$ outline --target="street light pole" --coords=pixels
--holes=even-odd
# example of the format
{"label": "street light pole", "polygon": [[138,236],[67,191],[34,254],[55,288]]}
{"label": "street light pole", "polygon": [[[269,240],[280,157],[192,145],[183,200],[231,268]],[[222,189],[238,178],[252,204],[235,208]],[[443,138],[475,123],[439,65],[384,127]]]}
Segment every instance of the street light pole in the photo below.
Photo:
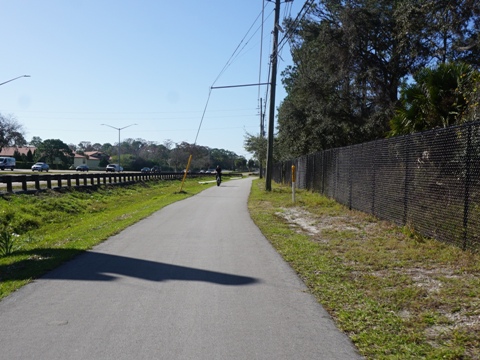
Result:
{"label": "street light pole", "polygon": [[120,166],[120,131],[131,126],[137,125],[139,124],[131,124],[127,126],[120,128],[115,127],[107,124],[101,124],[101,125],[110,127],[114,129],[118,130],[118,165]]}
{"label": "street light pole", "polygon": [[9,80],[2,83],[0,83],[0,86],[15,80],[23,77],[30,77],[30,75],[21,75],[23,76],[19,76],[15,78]]}

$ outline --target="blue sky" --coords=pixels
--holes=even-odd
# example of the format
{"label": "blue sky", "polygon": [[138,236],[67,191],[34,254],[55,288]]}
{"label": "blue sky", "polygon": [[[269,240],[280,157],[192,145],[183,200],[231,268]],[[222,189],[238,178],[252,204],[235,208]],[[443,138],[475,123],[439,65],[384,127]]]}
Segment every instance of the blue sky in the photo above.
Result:
{"label": "blue sky", "polygon": [[[262,60],[260,56],[261,33],[260,28],[262,0],[0,0],[0,31],[2,35],[0,83],[24,74],[32,75],[0,86],[0,114],[14,116],[24,128],[28,142],[36,135],[43,139],[59,139],[68,144],[77,144],[84,140],[93,143],[118,143],[118,131],[102,124],[120,128],[137,123],[121,131],[121,139],[132,138],[163,143],[166,139],[178,143],[184,141],[194,143],[205,106],[206,111],[197,141],[198,145],[225,149],[250,158],[243,146],[245,132],[259,134],[258,96],[265,98],[265,87],[249,87],[213,90],[206,108],[210,87],[258,83],[261,68],[261,82],[267,82],[269,55],[271,51],[274,3],[266,2]],[[305,1],[296,0],[290,3],[282,3],[282,18],[286,15],[297,16]],[[281,70],[291,63],[289,47],[284,46],[279,61],[279,79]],[[279,80],[277,88],[277,104],[286,96]],[[229,61],[240,43],[241,50],[233,60]]]}

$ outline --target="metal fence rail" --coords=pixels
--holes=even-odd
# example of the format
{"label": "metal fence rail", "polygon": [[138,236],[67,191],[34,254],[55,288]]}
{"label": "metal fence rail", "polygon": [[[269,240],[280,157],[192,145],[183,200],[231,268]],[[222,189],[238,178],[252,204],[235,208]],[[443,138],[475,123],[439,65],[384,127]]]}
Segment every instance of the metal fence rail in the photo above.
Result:
{"label": "metal fence rail", "polygon": [[[55,174],[5,175],[0,176],[0,193],[26,193],[39,191],[49,189],[74,188],[91,187],[105,185],[119,185],[151,180],[182,180],[184,173],[146,173],[132,172],[98,173],[93,172],[91,173]],[[193,174],[189,174],[188,177],[196,177],[201,175]]]}
{"label": "metal fence rail", "polygon": [[298,187],[321,193],[353,209],[359,210],[393,222],[400,225],[409,225],[423,235],[456,245],[464,249],[480,249],[480,122],[472,122],[464,125],[429,131],[341,148],[332,149],[304,156],[291,161],[279,163],[274,166],[272,177],[276,182],[291,183],[291,164],[296,166],[296,183]]}

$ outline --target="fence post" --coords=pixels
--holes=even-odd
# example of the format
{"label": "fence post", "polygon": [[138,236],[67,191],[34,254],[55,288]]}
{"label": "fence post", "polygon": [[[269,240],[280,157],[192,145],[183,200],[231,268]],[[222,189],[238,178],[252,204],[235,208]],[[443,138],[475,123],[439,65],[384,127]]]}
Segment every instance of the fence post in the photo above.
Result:
{"label": "fence post", "polygon": [[32,175],[33,179],[34,177],[35,184],[35,188],[36,190],[40,190],[40,175],[36,174],[38,175]]}
{"label": "fence post", "polygon": [[7,188],[7,192],[12,193],[13,193],[12,178],[13,177],[9,176],[5,178],[6,180]]}
{"label": "fence post", "polygon": [[350,146],[349,160],[348,169],[348,173],[349,193],[349,200],[348,198],[349,206],[349,210],[352,210],[352,206],[353,186],[353,160],[353,146]]}
{"label": "fence post", "polygon": [[338,154],[340,150],[338,148],[334,150],[335,156],[335,174],[334,195],[334,199],[337,200],[338,200],[337,193],[338,193],[339,173],[339,154]]}
{"label": "fence post", "polygon": [[408,189],[410,166],[409,167],[410,158],[409,147],[409,142],[408,140],[410,139],[411,135],[405,135],[405,139],[404,143],[405,149],[405,167],[404,200],[404,206],[403,223],[404,227],[407,223],[408,205]]}
{"label": "fence post", "polygon": [[467,128],[467,144],[466,151],[465,174],[466,172],[465,179],[464,204],[463,225],[463,240],[462,249],[466,251],[467,245],[467,239],[469,209],[469,194],[470,182],[471,150],[472,124],[469,124]]}
{"label": "fence post", "polygon": [[324,150],[322,150],[322,184],[321,191],[322,195],[325,195],[325,190],[326,172],[326,151]]}
{"label": "fence post", "polygon": [[25,193],[28,189],[27,184],[27,176],[23,175],[18,177],[21,181],[22,185],[22,189]]}
{"label": "fence post", "polygon": [[296,176],[295,169],[296,171],[295,165],[293,165],[291,166],[292,184],[292,202],[295,203],[295,184]]}
{"label": "fence post", "polygon": [[378,140],[374,142],[374,148],[372,166],[372,174],[373,172],[372,181],[372,204],[371,211],[372,215],[375,215],[375,210],[376,190],[376,179],[377,159],[377,146]]}

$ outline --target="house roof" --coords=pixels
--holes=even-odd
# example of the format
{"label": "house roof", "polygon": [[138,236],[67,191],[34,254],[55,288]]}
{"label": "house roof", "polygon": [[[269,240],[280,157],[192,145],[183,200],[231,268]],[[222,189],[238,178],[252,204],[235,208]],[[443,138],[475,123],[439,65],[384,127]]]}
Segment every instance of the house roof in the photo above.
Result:
{"label": "house roof", "polygon": [[99,151],[88,151],[90,152],[85,152],[85,155],[89,156],[87,157],[101,158],[106,156],[105,154]]}
{"label": "house roof", "polygon": [[15,152],[16,151],[17,151],[21,154],[27,155],[28,151],[30,150],[33,155],[34,151],[35,153],[36,147],[3,147],[0,152],[0,156],[4,156],[13,157]]}

